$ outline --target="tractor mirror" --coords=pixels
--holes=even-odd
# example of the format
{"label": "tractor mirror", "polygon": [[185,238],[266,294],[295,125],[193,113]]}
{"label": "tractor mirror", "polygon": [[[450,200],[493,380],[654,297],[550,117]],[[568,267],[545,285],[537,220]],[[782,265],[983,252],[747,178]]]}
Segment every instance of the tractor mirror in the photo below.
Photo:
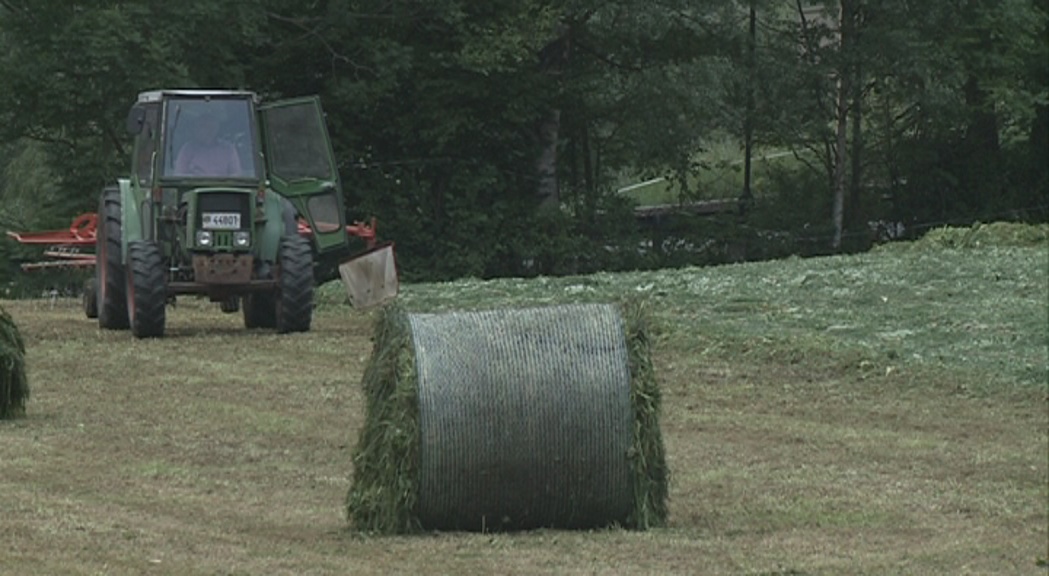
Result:
{"label": "tractor mirror", "polygon": [[137,135],[141,132],[144,124],[146,113],[145,107],[138,104],[135,104],[131,109],[128,115],[126,123],[126,127],[128,134]]}

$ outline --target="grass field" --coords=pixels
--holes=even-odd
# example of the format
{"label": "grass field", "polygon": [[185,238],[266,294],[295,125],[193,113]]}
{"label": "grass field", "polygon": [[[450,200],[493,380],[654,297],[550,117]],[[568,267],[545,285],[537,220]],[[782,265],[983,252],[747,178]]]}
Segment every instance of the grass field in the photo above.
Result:
{"label": "grass field", "polygon": [[351,455],[364,410],[359,378],[370,349],[370,317],[343,306],[339,285],[322,288],[312,333],[284,337],[240,328],[240,318],[199,301],[185,300],[169,312],[169,338],[136,342],[126,333],[100,332],[72,300],[4,301],[26,338],[32,393],[26,418],[0,423],[0,574],[783,574],[1047,574],[1049,478],[1048,246],[1042,241],[1033,246],[982,246],[963,249],[895,249],[855,256],[559,279],[472,281],[404,286],[402,300],[410,309],[431,310],[603,300],[629,294],[647,296],[657,320],[654,362],[664,393],[663,431],[672,475],[669,527],[642,533],[613,529],[585,532],[543,531],[515,534],[426,534],[409,537],[371,537],[351,531],[342,505],[352,476]]}

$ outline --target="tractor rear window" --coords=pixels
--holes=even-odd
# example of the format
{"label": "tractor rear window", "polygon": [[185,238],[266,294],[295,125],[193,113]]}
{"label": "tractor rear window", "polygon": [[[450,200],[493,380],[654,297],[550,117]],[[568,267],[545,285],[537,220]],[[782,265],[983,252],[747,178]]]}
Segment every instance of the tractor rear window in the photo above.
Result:
{"label": "tractor rear window", "polygon": [[335,193],[331,193],[311,197],[308,202],[307,207],[314,226],[319,233],[331,233],[339,230],[341,226],[341,220],[339,211],[337,198]]}
{"label": "tractor rear window", "polygon": [[265,110],[266,150],[272,175],[286,181],[292,181],[310,179],[333,179],[335,171],[330,160],[328,146],[322,118],[313,103],[304,103],[279,106]]}
{"label": "tractor rear window", "polygon": [[252,112],[250,102],[244,99],[199,99],[178,98],[168,100],[166,118],[164,175],[174,177],[207,178],[255,178],[257,173],[254,156]]}

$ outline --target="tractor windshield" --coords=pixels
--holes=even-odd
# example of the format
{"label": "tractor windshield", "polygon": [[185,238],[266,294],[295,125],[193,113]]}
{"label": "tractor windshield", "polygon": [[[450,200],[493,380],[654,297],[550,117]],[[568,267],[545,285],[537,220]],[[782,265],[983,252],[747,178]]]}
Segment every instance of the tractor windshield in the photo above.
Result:
{"label": "tractor windshield", "polygon": [[183,178],[258,178],[258,172],[255,159],[253,116],[250,101],[246,99],[231,99],[169,98],[166,105],[164,141],[164,176]]}

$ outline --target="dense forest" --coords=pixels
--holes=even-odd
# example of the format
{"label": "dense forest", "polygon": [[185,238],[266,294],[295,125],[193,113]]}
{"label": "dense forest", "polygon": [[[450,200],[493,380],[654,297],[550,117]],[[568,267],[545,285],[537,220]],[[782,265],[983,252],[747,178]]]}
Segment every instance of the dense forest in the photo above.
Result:
{"label": "dense forest", "polygon": [[[129,140],[123,132],[124,119],[139,90],[192,87],[251,89],[268,98],[318,94],[325,105],[351,219],[377,215],[382,237],[396,241],[406,279],[577,273],[864,249],[876,241],[937,226],[995,220],[1045,220],[1049,214],[1049,0],[841,0],[833,2],[746,0],[344,0],[0,0],[0,228],[21,230],[63,226],[77,213],[93,210],[102,186],[127,172]],[[639,218],[636,206],[657,201],[685,206]],[[626,192],[640,182],[660,182],[661,200]],[[8,260],[23,250],[7,241],[0,252]],[[711,199],[731,208],[710,214]]]}

